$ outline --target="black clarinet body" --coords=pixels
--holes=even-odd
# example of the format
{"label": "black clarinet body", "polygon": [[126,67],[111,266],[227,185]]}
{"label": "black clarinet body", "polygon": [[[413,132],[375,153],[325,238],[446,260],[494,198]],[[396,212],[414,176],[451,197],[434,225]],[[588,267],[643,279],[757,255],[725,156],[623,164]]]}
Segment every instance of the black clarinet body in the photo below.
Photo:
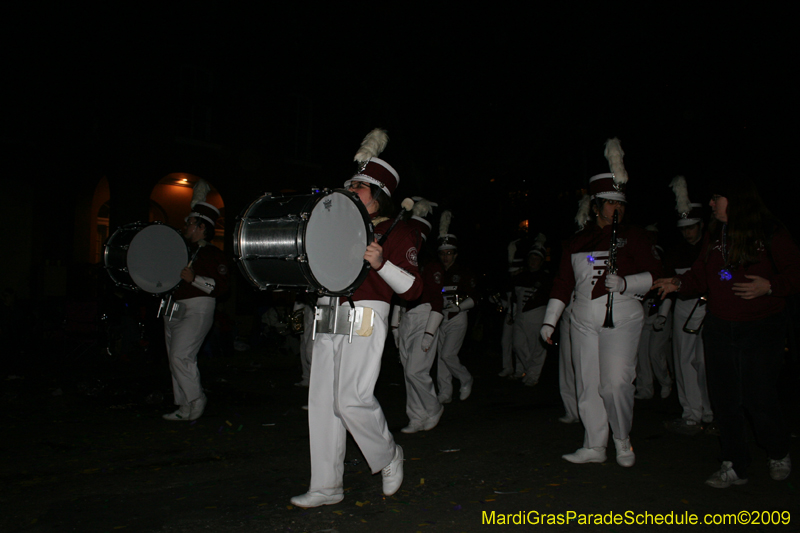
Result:
{"label": "black clarinet body", "polygon": [[[616,274],[617,270],[616,266],[617,252],[618,211],[616,209],[613,215],[612,224],[607,273]],[[614,328],[613,317],[613,292],[609,292],[607,298],[605,319],[602,328]]]}

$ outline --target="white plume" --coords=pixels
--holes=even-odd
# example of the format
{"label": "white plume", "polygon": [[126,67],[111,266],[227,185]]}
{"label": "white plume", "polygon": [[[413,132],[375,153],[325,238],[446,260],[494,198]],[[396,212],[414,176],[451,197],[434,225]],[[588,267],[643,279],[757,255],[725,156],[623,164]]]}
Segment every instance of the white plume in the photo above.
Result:
{"label": "white plume", "polygon": [[583,230],[585,226],[589,219],[590,205],[591,200],[590,195],[586,194],[581,199],[579,202],[579,209],[576,215],[575,220],[579,228],[579,230]]}
{"label": "white plume", "polygon": [[442,213],[440,220],[439,231],[439,235],[443,236],[448,234],[449,228],[452,218],[452,214],[448,209]]}
{"label": "white plume", "polygon": [[424,198],[419,197],[415,197],[416,202],[413,207],[413,215],[421,218],[425,217],[433,212],[433,206],[437,205],[431,202]]}
{"label": "white plume", "polygon": [[192,199],[189,206],[193,209],[198,202],[205,202],[208,193],[211,189],[207,182],[201,178],[193,187],[193,192]]}
{"label": "white plume", "polygon": [[610,170],[614,175],[614,179],[615,183],[620,184],[628,183],[628,176],[623,163],[624,153],[619,140],[617,137],[607,140],[605,148],[605,156],[609,163]]}
{"label": "white plume", "polygon": [[676,199],[676,208],[679,214],[687,214],[691,211],[691,207],[688,192],[688,187],[684,176],[677,176],[671,181],[670,186],[674,191]]}
{"label": "white plume", "polygon": [[543,233],[539,232],[535,239],[534,246],[534,247],[538,246],[543,248],[546,242],[546,237]]}
{"label": "white plume", "polygon": [[354,157],[354,161],[361,162],[366,162],[373,158],[381,154],[386,147],[389,139],[386,131],[379,128],[371,130],[363,140],[360,148]]}
{"label": "white plume", "polygon": [[401,203],[401,207],[406,211],[410,211],[414,208],[415,202],[410,198],[405,198]]}

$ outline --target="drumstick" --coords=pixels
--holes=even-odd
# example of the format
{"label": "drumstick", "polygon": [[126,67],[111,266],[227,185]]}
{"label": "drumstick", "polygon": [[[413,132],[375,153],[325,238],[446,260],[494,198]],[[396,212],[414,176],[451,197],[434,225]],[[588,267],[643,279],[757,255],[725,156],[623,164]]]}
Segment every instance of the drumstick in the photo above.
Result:
{"label": "drumstick", "polygon": [[405,198],[401,204],[402,209],[400,211],[393,221],[388,230],[383,234],[378,242],[378,244],[382,246],[385,242],[388,236],[398,223],[406,212],[410,212],[414,206],[414,201],[410,198]]}

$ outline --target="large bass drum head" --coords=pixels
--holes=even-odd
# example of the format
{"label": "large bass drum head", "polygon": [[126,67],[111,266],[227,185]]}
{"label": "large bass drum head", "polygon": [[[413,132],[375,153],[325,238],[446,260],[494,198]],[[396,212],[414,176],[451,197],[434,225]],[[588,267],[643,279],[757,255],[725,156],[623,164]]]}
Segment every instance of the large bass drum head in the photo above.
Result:
{"label": "large bass drum head", "polygon": [[160,224],[153,224],[145,227],[135,235],[129,246],[127,254],[127,266],[129,274],[136,286],[145,291],[155,294],[166,292],[177,286],[180,281],[180,272],[188,263],[188,249],[182,236],[174,229],[168,226]]}
{"label": "large bass drum head", "polygon": [[309,267],[313,276],[321,286],[331,293],[346,292],[357,288],[367,271],[367,267],[363,257],[372,235],[372,231],[367,212],[363,205],[349,194],[339,191],[334,191],[329,194],[321,197],[312,210],[305,230],[304,245]]}

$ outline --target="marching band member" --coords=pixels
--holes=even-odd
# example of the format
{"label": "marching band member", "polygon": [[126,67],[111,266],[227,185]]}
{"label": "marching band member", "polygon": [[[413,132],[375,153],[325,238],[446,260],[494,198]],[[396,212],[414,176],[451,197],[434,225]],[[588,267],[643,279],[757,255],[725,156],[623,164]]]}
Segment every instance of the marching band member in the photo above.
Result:
{"label": "marching band member", "polygon": [[548,298],[552,284],[552,277],[549,271],[543,268],[546,252],[544,245],[546,237],[540,233],[531,249],[527,252],[525,269],[514,278],[514,295],[516,312],[514,316],[513,331],[513,347],[522,362],[525,375],[522,382],[529,387],[537,385],[547,354],[546,349],[538,334],[542,325]]}
{"label": "marching band member", "polygon": [[[675,298],[664,299],[664,305],[672,304],[674,308],[673,325],[673,350],[675,362],[675,376],[679,401],[683,411],[682,416],[678,419],[666,422],[667,429],[683,434],[695,434],[702,431],[702,423],[710,423],[714,418],[708,394],[706,379],[705,362],[701,330],[706,311],[705,301],[677,293]],[[680,243],[665,256],[665,267],[678,274],[685,274],[700,255],[704,227],[702,207],[701,203],[690,203],[686,182],[684,176],[678,176],[670,183],[676,195],[678,214],[677,226],[683,237]]]}
{"label": "marching band member", "polygon": [[790,432],[783,415],[776,385],[782,370],[787,329],[786,296],[800,292],[800,251],[787,231],[767,209],[751,181],[736,175],[728,175],[725,182],[715,184],[710,204],[714,217],[704,238],[701,252],[689,271],[675,277],[659,279],[653,285],[664,296],[672,292],[688,295],[708,294],[708,306],[703,327],[703,344],[709,394],[720,436],[722,467],[705,481],[714,488],[725,488],[746,483],[751,456],[748,449],[746,419],[752,420],[756,441],[768,452],[770,477],[775,480],[785,480],[791,473]]}
{"label": "marching band member", "polygon": [[[668,359],[671,355],[670,340],[670,329],[667,325],[671,326],[671,316],[668,312],[669,303],[663,303],[655,291],[649,291],[645,296],[643,301],[644,319],[639,343],[636,369],[635,394],[635,399],[651,399],[654,395],[654,377],[660,385],[660,395],[662,399],[668,398],[672,390],[672,380],[670,376]],[[656,244],[658,231],[654,225],[644,228],[652,235],[655,248],[660,256],[664,250]]]}
{"label": "marching band member", "polygon": [[513,379],[523,378],[524,373],[523,366],[518,354],[516,354],[516,366],[517,370],[515,374],[514,363],[515,354],[513,348],[514,314],[514,306],[512,296],[514,288],[513,278],[522,272],[524,260],[520,253],[527,239],[524,235],[508,244],[508,285],[500,296],[493,296],[495,303],[502,307],[503,315],[501,342],[501,349],[503,369],[497,376],[502,377],[509,377]]}
{"label": "marching band member", "polygon": [[[541,333],[542,338],[549,344],[557,322],[574,290],[570,329],[580,416],[585,428],[584,445],[575,452],[561,457],[573,463],[605,462],[609,424],[612,430],[619,464],[628,468],[634,464],[635,456],[630,441],[634,399],[634,381],[637,349],[643,316],[641,299],[660,270],[660,263],[645,232],[635,227],[619,225],[612,248],[613,219],[616,210],[619,221],[624,220],[626,201],[624,188],[628,178],[622,163],[623,153],[616,137],[606,143],[606,157],[613,173],[599,174],[589,180],[589,195],[583,197],[576,221],[581,229],[571,240],[562,255],[561,267],[550,296]],[[590,203],[596,221],[588,225]],[[608,272],[610,265],[616,267],[616,275]],[[603,327],[613,321],[613,327]]]}
{"label": "marching band member", "polygon": [[474,307],[476,280],[468,268],[455,264],[458,253],[456,236],[448,232],[452,214],[445,210],[440,220],[438,255],[445,272],[443,297],[444,301],[444,319],[439,328],[437,379],[439,392],[438,399],[442,405],[451,402],[453,389],[452,380],[453,376],[460,381],[460,399],[465,400],[470,396],[473,383],[473,377],[459,359],[458,354],[463,343],[468,325],[467,311]]}
{"label": "marching band member", "polygon": [[[398,490],[403,480],[403,452],[390,433],[382,410],[373,392],[379,374],[384,343],[387,336],[390,301],[394,293],[406,300],[415,300],[422,293],[422,282],[417,266],[417,232],[402,221],[396,225],[382,246],[378,242],[391,226],[391,197],[399,182],[399,175],[388,163],[377,157],[389,140],[384,130],[375,129],[365,138],[355,158],[360,164],[358,172],[345,183],[345,188],[356,194],[369,213],[375,228],[375,241],[368,245],[363,257],[371,266],[366,278],[353,294],[352,301],[355,306],[362,307],[364,314],[373,316],[371,329],[361,329],[348,343],[348,335],[335,333],[317,333],[314,343],[309,392],[309,418],[311,477],[308,493],[291,498],[291,503],[299,507],[308,508],[339,503],[343,498],[343,482],[346,435],[349,431],[365,457],[373,473],[382,472],[384,495],[391,496]],[[341,298],[336,302],[346,310],[352,309],[350,303]]]}
{"label": "marching band member", "polygon": [[228,266],[223,251],[208,243],[213,239],[215,224],[220,214],[217,208],[204,201],[210,188],[203,179],[195,183],[190,215],[185,219],[184,238],[189,242],[191,261],[180,273],[181,281],[169,301],[170,305],[164,315],[164,326],[166,346],[172,377],[174,401],[179,408],[172,413],[162,415],[164,419],[174,421],[196,420],[203,414],[207,401],[201,384],[197,356],[205,338],[213,325],[216,299],[228,291]]}
{"label": "marching band member", "polygon": [[[432,261],[422,267],[423,292],[420,298],[408,304],[398,328],[398,347],[404,371],[406,390],[406,412],[409,418],[409,424],[401,430],[404,434],[432,430],[438,423],[445,409],[439,402],[430,372],[436,353],[435,347],[438,337],[438,330],[443,318],[443,303],[442,292],[445,272],[443,266],[437,261]],[[422,198],[414,197],[413,217],[409,221],[409,225],[417,227],[423,240],[426,240],[432,226],[429,219],[436,204]],[[395,314],[400,314],[396,305]]]}

